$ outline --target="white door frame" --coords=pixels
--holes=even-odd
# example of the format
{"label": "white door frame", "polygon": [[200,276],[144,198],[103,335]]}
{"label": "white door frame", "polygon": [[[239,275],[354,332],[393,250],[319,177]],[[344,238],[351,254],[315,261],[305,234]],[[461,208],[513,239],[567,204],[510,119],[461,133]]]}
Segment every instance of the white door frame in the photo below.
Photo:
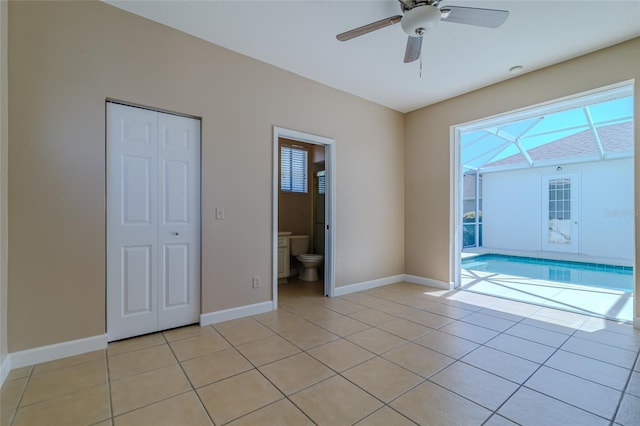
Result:
{"label": "white door frame", "polygon": [[326,296],[334,297],[335,287],[335,264],[334,260],[335,246],[335,191],[336,187],[335,168],[335,139],[274,126],[273,131],[273,176],[272,191],[273,195],[272,216],[272,276],[273,310],[277,309],[278,303],[277,248],[278,232],[279,172],[279,139],[283,138],[318,145],[323,145],[325,149],[326,188],[325,197],[325,244],[324,267],[324,292]]}
{"label": "white door frame", "polygon": [[[611,92],[617,90],[628,91],[630,86],[633,93],[634,80],[625,81],[552,100],[532,105],[463,123],[450,126],[450,205],[451,219],[449,225],[449,257],[450,263],[449,276],[451,288],[459,288],[461,284],[461,270],[462,231],[463,191],[461,178],[461,136],[463,132],[470,131],[484,127],[497,126],[506,122],[527,118],[543,112],[551,112],[595,103],[599,99],[606,100],[611,98]],[[636,158],[634,153],[634,163]]]}

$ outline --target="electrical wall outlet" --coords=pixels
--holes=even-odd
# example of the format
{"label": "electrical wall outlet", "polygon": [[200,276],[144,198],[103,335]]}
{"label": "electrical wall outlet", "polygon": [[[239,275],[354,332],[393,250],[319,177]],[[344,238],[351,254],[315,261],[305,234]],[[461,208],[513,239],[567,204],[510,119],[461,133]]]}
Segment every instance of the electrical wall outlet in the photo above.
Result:
{"label": "electrical wall outlet", "polygon": [[256,276],[252,278],[252,284],[253,288],[259,288],[260,286],[260,278]]}

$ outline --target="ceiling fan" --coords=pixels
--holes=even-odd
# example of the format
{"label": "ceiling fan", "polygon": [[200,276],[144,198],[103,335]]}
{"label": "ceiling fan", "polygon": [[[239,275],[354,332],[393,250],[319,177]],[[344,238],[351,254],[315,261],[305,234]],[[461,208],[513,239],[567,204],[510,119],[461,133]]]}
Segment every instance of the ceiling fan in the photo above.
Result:
{"label": "ceiling fan", "polygon": [[347,31],[336,36],[339,41],[345,41],[394,24],[399,22],[403,30],[408,36],[404,60],[405,64],[420,59],[423,36],[441,21],[479,26],[491,28],[497,28],[509,17],[509,11],[501,10],[453,6],[446,6],[438,8],[440,0],[399,0],[403,14],[393,16]]}

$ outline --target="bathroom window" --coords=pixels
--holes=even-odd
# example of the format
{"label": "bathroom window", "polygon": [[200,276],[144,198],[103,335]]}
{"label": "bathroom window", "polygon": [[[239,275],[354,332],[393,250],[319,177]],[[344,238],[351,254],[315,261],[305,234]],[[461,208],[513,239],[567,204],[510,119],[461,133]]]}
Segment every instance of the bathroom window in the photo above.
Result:
{"label": "bathroom window", "polygon": [[318,194],[325,194],[326,188],[326,175],[324,169],[323,171],[319,171],[316,175],[318,179]]}
{"label": "bathroom window", "polygon": [[305,149],[298,148],[291,146],[282,146],[280,149],[281,187],[281,191],[286,192],[303,193],[307,193],[308,189],[307,183],[308,153]]}

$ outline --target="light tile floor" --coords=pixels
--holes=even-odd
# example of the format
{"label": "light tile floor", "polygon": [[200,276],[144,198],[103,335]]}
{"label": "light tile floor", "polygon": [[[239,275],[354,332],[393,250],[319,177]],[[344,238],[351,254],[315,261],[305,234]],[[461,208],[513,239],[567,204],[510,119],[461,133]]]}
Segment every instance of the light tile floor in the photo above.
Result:
{"label": "light tile floor", "polygon": [[463,291],[441,291],[404,282],[332,299],[323,297],[318,284],[294,283],[280,286],[280,310],[206,327],[191,326],[113,343],[107,349],[12,371],[1,391],[1,425],[314,425],[501,425],[520,424],[639,425],[640,413],[640,332],[627,324]]}

